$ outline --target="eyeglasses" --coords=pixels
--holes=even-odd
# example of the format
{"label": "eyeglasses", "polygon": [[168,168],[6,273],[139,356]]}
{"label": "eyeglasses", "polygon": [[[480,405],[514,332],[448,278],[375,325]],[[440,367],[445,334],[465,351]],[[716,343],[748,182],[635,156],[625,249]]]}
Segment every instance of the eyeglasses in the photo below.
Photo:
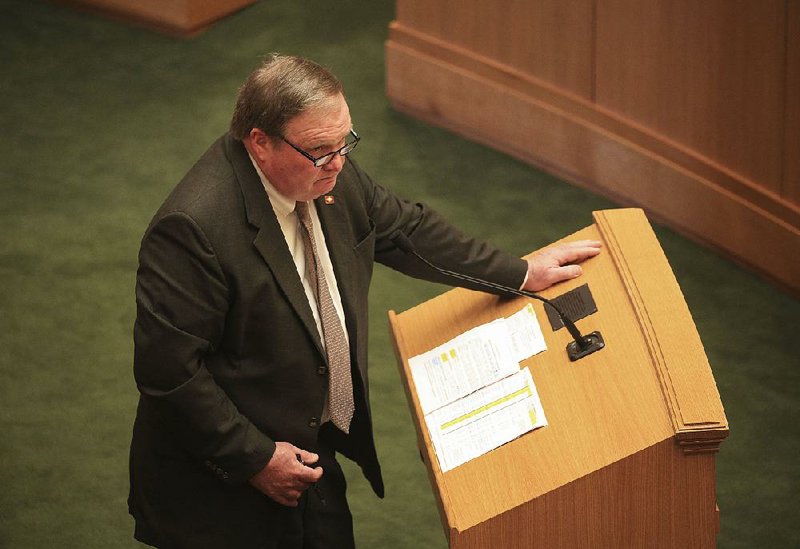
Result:
{"label": "eyeglasses", "polygon": [[316,158],[287,140],[281,135],[281,139],[295,150],[311,161],[315,167],[320,167],[325,165],[333,159],[335,155],[346,156],[356,147],[360,140],[360,138],[356,132],[351,129],[350,134],[352,141],[347,142],[344,146],[337,150],[326,154],[320,157]]}

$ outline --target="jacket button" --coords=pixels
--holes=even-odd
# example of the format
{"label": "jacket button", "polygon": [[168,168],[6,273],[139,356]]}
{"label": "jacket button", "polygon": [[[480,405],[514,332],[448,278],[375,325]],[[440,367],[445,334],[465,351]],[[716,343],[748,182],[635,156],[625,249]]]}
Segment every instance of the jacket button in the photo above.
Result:
{"label": "jacket button", "polygon": [[315,428],[319,426],[319,419],[315,417],[312,417],[309,421],[309,427]]}
{"label": "jacket button", "polygon": [[322,376],[323,375],[327,374],[328,369],[327,368],[327,367],[323,365],[318,368],[317,373]]}

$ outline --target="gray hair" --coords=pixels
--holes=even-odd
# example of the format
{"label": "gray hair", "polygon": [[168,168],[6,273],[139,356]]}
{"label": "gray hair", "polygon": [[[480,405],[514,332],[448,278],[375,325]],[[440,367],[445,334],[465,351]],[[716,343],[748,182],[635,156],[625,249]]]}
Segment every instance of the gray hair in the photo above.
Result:
{"label": "gray hair", "polygon": [[234,138],[241,140],[247,137],[253,128],[259,129],[272,138],[276,139],[282,136],[286,125],[292,118],[309,109],[323,104],[332,97],[343,93],[343,85],[330,71],[313,61],[302,57],[271,54],[262,62],[261,66],[252,72],[239,90],[235,107],[230,126],[230,132]]}

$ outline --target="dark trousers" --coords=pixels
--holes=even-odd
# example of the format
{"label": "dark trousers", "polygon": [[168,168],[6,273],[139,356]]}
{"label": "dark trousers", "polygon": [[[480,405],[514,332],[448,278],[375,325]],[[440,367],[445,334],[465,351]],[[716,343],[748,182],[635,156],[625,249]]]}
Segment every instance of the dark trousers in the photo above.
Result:
{"label": "dark trousers", "polygon": [[[191,542],[174,533],[153,531],[149,526],[137,520],[135,527],[135,539],[161,549],[228,549],[235,546],[244,549],[354,549],[352,516],[346,499],[346,482],[342,470],[335,457],[333,438],[330,434],[331,424],[325,424],[321,430],[317,452],[320,457],[317,464],[323,468],[323,475],[318,483],[303,494],[297,507],[293,508],[281,506],[269,499],[272,512],[277,512],[268,523],[259,524],[258,510],[246,518],[242,517],[246,524],[229,524],[227,533],[217,531],[213,537],[196,536]],[[206,514],[194,513],[198,531],[202,531],[205,523],[214,521],[213,505],[199,505],[200,509],[209,507],[213,510]],[[248,497],[252,497],[255,506],[260,506],[266,496],[258,495],[252,487],[244,486],[239,489]],[[208,472],[203,469],[201,478],[206,479]],[[219,482],[215,477],[207,482]]]}
{"label": "dark trousers", "polygon": [[321,435],[318,453],[320,458],[317,464],[323,468],[323,475],[318,483],[304,493],[297,508],[292,509],[289,513],[285,531],[275,547],[282,549],[355,549],[352,518],[346,498],[346,481],[341,468],[335,458],[335,451],[325,443],[325,437]]}

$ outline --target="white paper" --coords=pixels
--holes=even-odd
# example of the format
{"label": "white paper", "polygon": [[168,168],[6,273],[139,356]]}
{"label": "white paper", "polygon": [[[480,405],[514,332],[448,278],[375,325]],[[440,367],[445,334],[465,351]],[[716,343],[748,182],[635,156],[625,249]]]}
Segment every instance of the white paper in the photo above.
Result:
{"label": "white paper", "polygon": [[427,415],[425,419],[442,472],[447,471],[500,446],[536,428],[547,425],[547,420],[529,370],[524,369],[468,396],[447,405]]}
{"label": "white paper", "polygon": [[534,310],[532,304],[528,303],[524,308],[506,319],[505,323],[510,334],[514,355],[518,361],[522,361],[547,349],[545,340]]}
{"label": "white paper", "polygon": [[422,410],[442,471],[447,471],[487,452],[533,429],[547,424],[543,409],[529,369],[520,370],[520,362],[547,349],[533,306],[529,303],[508,319],[502,318],[472,329],[433,350],[409,359],[409,366]]}
{"label": "white paper", "polygon": [[490,323],[479,326],[430,351],[409,359],[409,366],[423,413],[427,414],[438,408],[519,370],[519,361],[515,358],[509,332],[504,319],[499,319]]}

